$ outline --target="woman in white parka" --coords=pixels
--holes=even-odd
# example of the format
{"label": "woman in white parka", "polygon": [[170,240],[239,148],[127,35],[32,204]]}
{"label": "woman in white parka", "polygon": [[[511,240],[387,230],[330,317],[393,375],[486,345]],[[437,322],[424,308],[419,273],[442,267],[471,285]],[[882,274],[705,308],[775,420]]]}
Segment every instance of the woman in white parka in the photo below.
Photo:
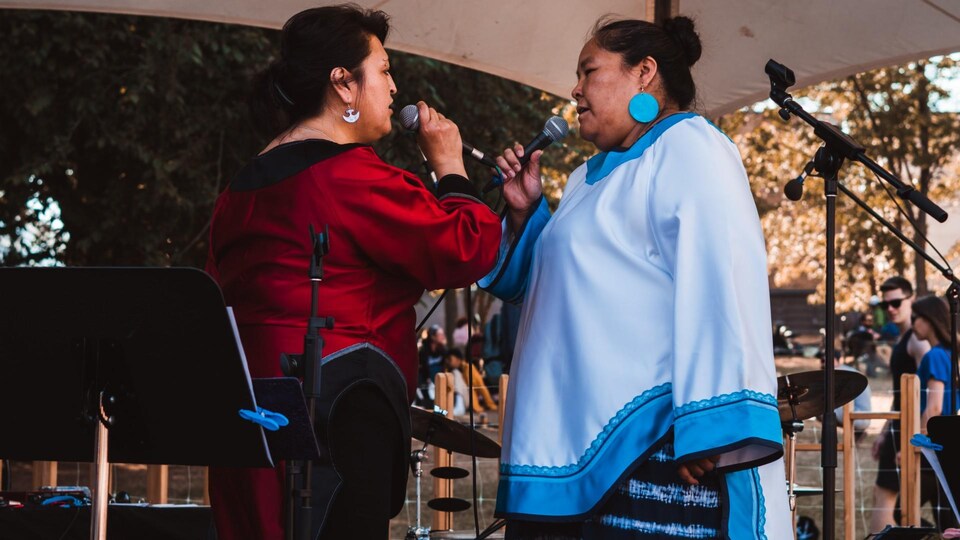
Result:
{"label": "woman in white parka", "polygon": [[792,537],[786,495],[773,354],[764,238],[737,146],[706,119],[690,111],[696,92],[690,70],[702,50],[691,19],[678,16],[659,25],[637,20],[601,20],[579,56],[574,96],[582,135],[601,151],[570,175],[559,207],[552,216],[540,191],[539,150],[521,167],[522,147],[508,148],[498,160],[504,172],[504,194],[508,207],[498,266],[480,282],[490,293],[523,305],[507,403],[497,514],[508,519],[507,538],[524,539],[613,538],[715,538],[780,540]]}

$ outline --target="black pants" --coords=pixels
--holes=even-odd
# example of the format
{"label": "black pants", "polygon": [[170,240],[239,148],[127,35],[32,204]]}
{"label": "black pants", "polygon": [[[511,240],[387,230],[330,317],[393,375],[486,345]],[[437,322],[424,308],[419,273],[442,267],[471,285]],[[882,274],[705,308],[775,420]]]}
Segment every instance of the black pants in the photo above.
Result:
{"label": "black pants", "polygon": [[341,480],[339,490],[325,521],[319,540],[387,540],[389,533],[391,497],[397,461],[407,456],[402,447],[402,433],[395,413],[381,391],[373,384],[359,384],[340,396],[335,405],[328,426],[330,452],[335,469]]}

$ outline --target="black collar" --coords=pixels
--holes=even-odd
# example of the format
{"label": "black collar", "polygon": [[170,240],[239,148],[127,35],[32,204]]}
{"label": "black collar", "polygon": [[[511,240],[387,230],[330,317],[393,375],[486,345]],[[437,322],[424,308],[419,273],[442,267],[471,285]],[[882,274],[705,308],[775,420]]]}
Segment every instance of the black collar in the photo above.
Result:
{"label": "black collar", "polygon": [[282,144],[253,159],[241,170],[229,187],[231,191],[240,192],[260,189],[274,185],[305,170],[317,163],[357,147],[370,146],[360,143],[340,144],[320,139],[309,139]]}

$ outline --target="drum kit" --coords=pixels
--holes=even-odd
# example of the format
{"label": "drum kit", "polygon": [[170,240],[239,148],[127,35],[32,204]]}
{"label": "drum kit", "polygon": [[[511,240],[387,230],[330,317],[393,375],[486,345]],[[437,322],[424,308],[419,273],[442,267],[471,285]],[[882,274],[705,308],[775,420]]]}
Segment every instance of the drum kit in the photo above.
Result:
{"label": "drum kit", "polygon": [[[465,539],[504,538],[497,532],[505,522],[501,520],[497,521],[478,536],[473,532],[447,531],[432,531],[421,523],[421,481],[423,474],[423,462],[428,458],[427,447],[431,444],[439,448],[453,452],[487,458],[500,458],[500,444],[476,430],[447,418],[446,411],[436,407],[431,411],[416,407],[411,407],[412,437],[424,443],[422,448],[411,452],[411,467],[416,483],[416,523],[408,529],[405,540]],[[471,505],[467,500],[451,497],[430,499],[426,504],[432,509],[444,512],[457,512],[469,509]],[[470,473],[463,468],[449,466],[433,468],[430,472],[433,477],[445,479],[458,479],[467,477]]]}
{"label": "drum kit", "polygon": [[[796,512],[796,497],[801,496],[823,494],[821,489],[799,487],[795,486],[796,466],[796,434],[803,430],[803,420],[821,416],[825,413],[824,406],[825,384],[822,370],[795,373],[778,377],[777,402],[782,427],[788,439],[789,468],[787,472],[788,495],[791,512]],[[836,406],[840,407],[856,398],[867,387],[867,378],[858,372],[846,371],[835,371],[834,402]]]}

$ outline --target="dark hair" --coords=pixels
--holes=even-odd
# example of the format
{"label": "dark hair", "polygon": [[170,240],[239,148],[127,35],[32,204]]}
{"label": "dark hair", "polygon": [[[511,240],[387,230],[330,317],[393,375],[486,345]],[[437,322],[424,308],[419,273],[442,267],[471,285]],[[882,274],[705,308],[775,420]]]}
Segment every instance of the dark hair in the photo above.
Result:
{"label": "dark hair", "polygon": [[453,347],[446,350],[443,356],[446,357],[455,357],[461,359],[465,359],[465,355],[462,349],[457,347]]}
{"label": "dark hair", "polygon": [[909,296],[913,294],[913,288],[911,283],[906,279],[900,276],[896,276],[887,279],[881,284],[880,289],[881,292],[885,292],[899,289],[903,291],[905,295]]}
{"label": "dark hair", "polygon": [[949,325],[949,309],[946,301],[936,296],[931,295],[922,297],[913,302],[912,311],[914,317],[922,317],[929,322],[941,344],[946,348],[951,347],[951,341]]}
{"label": "dark hair", "polygon": [[330,71],[337,67],[346,68],[362,89],[363,75],[359,67],[370,53],[369,37],[374,36],[384,43],[389,30],[388,16],[384,12],[363,9],[352,4],[313,8],[297,13],[286,22],[281,32],[280,56],[254,78],[254,91],[250,101],[251,112],[257,125],[273,135],[321,112],[330,82]]}
{"label": "dark hair", "polygon": [[657,63],[659,72],[668,96],[677,102],[681,109],[688,109],[696,97],[696,87],[689,69],[700,59],[702,51],[700,39],[694,28],[694,22],[688,17],[681,16],[668,19],[660,25],[641,20],[611,20],[605,16],[598,21],[592,34],[599,46],[608,51],[620,54],[625,65],[631,67],[638,65],[645,57],[652,57]]}

